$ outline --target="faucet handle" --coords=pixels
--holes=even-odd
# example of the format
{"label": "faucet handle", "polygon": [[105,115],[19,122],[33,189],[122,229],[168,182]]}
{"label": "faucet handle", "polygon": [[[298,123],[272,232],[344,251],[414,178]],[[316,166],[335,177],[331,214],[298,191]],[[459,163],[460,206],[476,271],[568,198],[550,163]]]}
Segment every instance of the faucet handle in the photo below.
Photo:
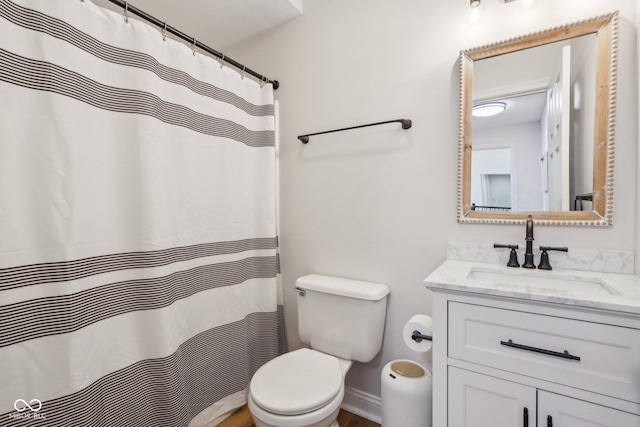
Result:
{"label": "faucet handle", "polygon": [[568,247],[558,247],[544,246],[540,246],[540,249],[542,252],[539,265],[538,264],[538,269],[549,270],[553,270],[549,262],[549,258],[548,251],[557,251],[568,252]]}
{"label": "faucet handle", "polygon": [[519,247],[518,245],[504,244],[500,244],[494,243],[494,248],[507,248],[511,250],[510,253],[509,261],[507,262],[507,266],[510,267],[520,267],[520,265],[517,258],[517,254],[516,251]]}

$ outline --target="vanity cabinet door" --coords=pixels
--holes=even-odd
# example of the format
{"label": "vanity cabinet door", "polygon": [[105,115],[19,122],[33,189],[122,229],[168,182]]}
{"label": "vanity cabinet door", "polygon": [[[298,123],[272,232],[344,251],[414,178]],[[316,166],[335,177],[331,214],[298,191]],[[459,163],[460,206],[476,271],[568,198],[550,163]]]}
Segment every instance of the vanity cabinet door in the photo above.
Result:
{"label": "vanity cabinet door", "polygon": [[448,371],[448,427],[487,427],[491,426],[510,427],[535,427],[536,401],[536,389],[531,387],[449,366]]}
{"label": "vanity cabinet door", "polygon": [[640,416],[565,396],[540,390],[538,392],[538,427],[640,427]]}

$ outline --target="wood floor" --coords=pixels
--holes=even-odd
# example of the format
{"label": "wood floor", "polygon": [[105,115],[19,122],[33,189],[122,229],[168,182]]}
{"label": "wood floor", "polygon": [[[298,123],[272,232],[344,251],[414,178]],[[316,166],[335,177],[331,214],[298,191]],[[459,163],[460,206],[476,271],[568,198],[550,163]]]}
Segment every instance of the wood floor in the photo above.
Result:
{"label": "wood floor", "polygon": [[[219,427],[255,427],[251,415],[247,406],[245,405],[234,414],[217,426]],[[345,411],[341,409],[338,419],[339,427],[380,427],[380,425]]]}

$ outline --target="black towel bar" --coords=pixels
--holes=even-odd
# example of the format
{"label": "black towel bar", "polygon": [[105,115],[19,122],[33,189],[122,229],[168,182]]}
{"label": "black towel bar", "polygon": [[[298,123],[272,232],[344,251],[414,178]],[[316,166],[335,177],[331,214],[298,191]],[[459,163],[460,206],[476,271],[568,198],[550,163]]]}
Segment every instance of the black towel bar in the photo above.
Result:
{"label": "black towel bar", "polygon": [[398,122],[402,124],[402,129],[408,129],[412,127],[412,121],[409,119],[395,119],[397,120],[392,120],[381,122],[350,127],[327,131],[314,133],[303,135],[297,137],[302,143],[307,144],[309,141],[309,137],[311,136],[329,133],[342,131],[360,128],[379,125]]}

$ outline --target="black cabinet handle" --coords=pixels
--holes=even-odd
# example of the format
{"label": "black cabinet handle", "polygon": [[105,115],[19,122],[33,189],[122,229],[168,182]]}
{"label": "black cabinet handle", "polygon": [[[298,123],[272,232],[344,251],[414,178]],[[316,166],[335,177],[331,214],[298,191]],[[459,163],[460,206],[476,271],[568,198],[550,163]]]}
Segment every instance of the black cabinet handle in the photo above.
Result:
{"label": "black cabinet handle", "polygon": [[549,414],[549,416],[547,416],[547,427],[553,427],[553,423],[552,418]]}
{"label": "black cabinet handle", "polygon": [[523,425],[524,427],[528,427],[529,426],[528,417],[528,409],[526,406],[523,411]]}
{"label": "black cabinet handle", "polygon": [[563,352],[558,352],[550,350],[533,347],[515,343],[510,339],[507,341],[500,341],[500,344],[509,347],[540,353],[557,357],[574,360],[580,361],[582,359],[578,356],[572,355],[566,350]]}

